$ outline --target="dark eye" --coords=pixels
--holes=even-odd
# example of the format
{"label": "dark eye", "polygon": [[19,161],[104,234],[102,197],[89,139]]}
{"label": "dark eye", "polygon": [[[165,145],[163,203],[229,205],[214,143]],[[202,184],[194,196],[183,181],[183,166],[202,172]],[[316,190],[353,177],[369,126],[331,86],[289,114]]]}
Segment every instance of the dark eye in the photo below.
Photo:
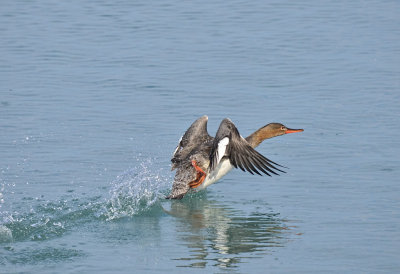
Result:
{"label": "dark eye", "polygon": [[281,130],[286,130],[286,128],[287,127],[283,126],[282,125]]}

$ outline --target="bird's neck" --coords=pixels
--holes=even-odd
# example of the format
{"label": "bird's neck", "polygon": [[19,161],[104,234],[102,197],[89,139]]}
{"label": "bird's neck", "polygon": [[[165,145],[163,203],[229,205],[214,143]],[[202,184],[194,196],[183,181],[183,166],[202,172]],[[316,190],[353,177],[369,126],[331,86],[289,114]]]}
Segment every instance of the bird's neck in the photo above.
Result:
{"label": "bird's neck", "polygon": [[256,131],[244,139],[254,148],[256,147],[266,139],[268,139],[277,136],[276,133],[271,131],[272,130],[267,130],[264,128],[260,128],[260,129]]}

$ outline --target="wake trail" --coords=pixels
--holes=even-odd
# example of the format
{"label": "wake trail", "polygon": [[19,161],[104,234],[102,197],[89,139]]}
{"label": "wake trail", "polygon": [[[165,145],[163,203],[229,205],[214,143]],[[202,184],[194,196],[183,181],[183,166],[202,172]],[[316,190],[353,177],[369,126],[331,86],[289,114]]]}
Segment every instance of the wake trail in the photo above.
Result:
{"label": "wake trail", "polygon": [[78,228],[88,223],[98,221],[103,222],[115,221],[119,219],[132,217],[156,210],[162,211],[160,204],[165,198],[170,189],[172,177],[169,172],[159,168],[155,168],[154,160],[149,159],[140,161],[135,167],[129,169],[122,174],[117,176],[115,180],[111,182],[108,193],[98,193],[85,196],[88,194],[69,194],[55,200],[49,200],[30,198],[25,197],[23,202],[30,201],[30,206],[29,210],[24,212],[16,211],[11,212],[7,211],[0,211],[0,243],[19,241],[41,241],[63,236],[62,235],[67,231]]}

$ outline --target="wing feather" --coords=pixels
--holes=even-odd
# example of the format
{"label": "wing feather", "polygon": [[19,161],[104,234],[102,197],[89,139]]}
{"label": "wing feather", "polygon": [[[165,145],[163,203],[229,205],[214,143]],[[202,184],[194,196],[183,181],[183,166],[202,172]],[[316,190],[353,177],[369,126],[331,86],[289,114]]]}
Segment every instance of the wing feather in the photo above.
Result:
{"label": "wing feather", "polygon": [[229,139],[230,138],[226,137],[224,138],[218,142],[217,155],[217,164],[219,164],[219,163],[223,157],[224,157],[226,153],[227,147],[229,144]]}
{"label": "wing feather", "polygon": [[280,165],[270,160],[255,150],[251,146],[239,133],[237,129],[229,119],[224,119],[221,123],[216,135],[210,157],[210,168],[211,172],[216,167],[224,156],[228,157],[231,163],[235,168],[239,168],[243,171],[247,171],[254,174],[262,175],[261,172],[269,176],[272,174],[279,175],[276,171],[286,172],[276,167]]}
{"label": "wing feather", "polygon": [[171,159],[172,165],[172,170],[179,166],[186,157],[196,148],[202,144],[212,140],[212,137],[208,134],[207,129],[207,124],[208,118],[206,115],[201,117],[194,122],[191,125],[180,139]]}
{"label": "wing feather", "polygon": [[220,162],[223,157],[228,157],[230,162],[235,168],[239,168],[244,171],[248,171],[252,174],[262,175],[261,172],[269,176],[272,174],[279,175],[276,171],[285,172],[275,166],[282,166],[272,161],[261,154],[254,149],[250,145],[239,133],[239,132],[230,119],[224,119],[221,123],[216,134],[210,156],[210,171],[214,170]]}
{"label": "wing feather", "polygon": [[243,138],[239,139],[232,138],[231,145],[233,146],[230,150],[230,154],[229,158],[234,166],[238,166],[239,168],[244,169],[243,168],[252,174],[254,172],[261,175],[260,171],[267,175],[273,174],[278,175],[273,169],[283,172],[285,172],[275,167],[268,158],[265,157],[252,148]]}

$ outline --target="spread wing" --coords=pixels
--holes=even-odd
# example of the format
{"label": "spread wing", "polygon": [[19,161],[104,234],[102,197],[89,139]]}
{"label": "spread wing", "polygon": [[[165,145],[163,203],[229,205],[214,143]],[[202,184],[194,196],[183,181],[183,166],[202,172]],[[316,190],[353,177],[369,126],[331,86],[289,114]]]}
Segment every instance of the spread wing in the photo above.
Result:
{"label": "spread wing", "polygon": [[270,160],[252,148],[248,142],[241,136],[233,123],[228,119],[224,119],[221,123],[216,135],[210,155],[210,171],[214,170],[219,164],[223,157],[227,157],[235,168],[239,168],[244,171],[247,171],[253,174],[263,175],[259,172],[261,172],[269,176],[272,174],[279,175],[276,171],[285,172],[274,166],[280,166],[280,165]]}
{"label": "spread wing", "polygon": [[172,169],[176,168],[182,160],[186,158],[194,149],[203,143],[208,141],[213,138],[208,134],[207,129],[207,125],[208,117],[205,115],[195,121],[188,129],[180,139],[171,159],[172,165]]}

